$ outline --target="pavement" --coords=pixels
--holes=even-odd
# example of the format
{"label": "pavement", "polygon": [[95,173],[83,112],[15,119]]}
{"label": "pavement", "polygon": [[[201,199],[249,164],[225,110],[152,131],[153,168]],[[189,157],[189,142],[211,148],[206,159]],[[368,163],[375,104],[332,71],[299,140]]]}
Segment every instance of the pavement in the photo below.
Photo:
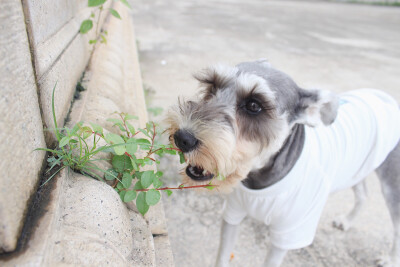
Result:
{"label": "pavement", "polygon": [[[166,108],[177,103],[178,96],[188,97],[198,92],[198,84],[192,77],[193,73],[218,62],[233,64],[243,61],[266,58],[277,68],[287,73],[303,88],[318,88],[340,92],[363,87],[378,88],[391,93],[400,103],[400,8],[325,1],[298,1],[232,0],[220,1],[134,0],[132,13],[139,49],[139,54],[145,87],[153,92],[151,106]],[[282,266],[292,267],[307,266],[373,266],[376,259],[390,250],[392,235],[392,226],[375,174],[368,178],[369,199],[366,207],[356,220],[355,227],[344,233],[332,227],[332,222],[335,217],[350,210],[353,203],[352,190],[346,190],[331,196],[326,206],[313,244],[306,248],[289,252]],[[213,266],[218,248],[223,196],[186,190],[174,193],[164,201],[170,239],[176,266]],[[259,266],[265,258],[269,241],[267,226],[247,217],[242,224],[231,266]],[[175,158],[163,159],[161,168],[165,171],[165,183],[179,185],[179,164]]]}

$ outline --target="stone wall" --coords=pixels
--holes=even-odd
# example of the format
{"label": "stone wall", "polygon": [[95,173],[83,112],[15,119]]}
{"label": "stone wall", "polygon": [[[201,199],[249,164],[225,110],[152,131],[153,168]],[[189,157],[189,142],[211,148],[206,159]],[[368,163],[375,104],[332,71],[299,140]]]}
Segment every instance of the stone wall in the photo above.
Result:
{"label": "stone wall", "polygon": [[[0,266],[15,266],[102,265],[107,263],[118,266],[173,266],[173,261],[161,202],[149,212],[145,218],[133,210],[128,209],[113,189],[106,184],[70,171],[64,170],[55,176],[49,186],[37,189],[46,160],[44,152],[32,151],[38,147],[52,146],[56,140],[53,135],[42,129],[54,127],[51,109],[51,95],[53,87],[57,83],[55,98],[55,111],[59,126],[63,125],[68,114],[70,125],[79,121],[94,122],[101,125],[108,131],[114,131],[105,121],[113,111],[123,111],[140,116],[139,125],[143,126],[147,120],[147,115],[132,22],[127,8],[119,2],[114,2],[112,7],[119,11],[122,21],[103,13],[99,25],[108,31],[108,43],[92,46],[87,42],[95,37],[94,30],[85,35],[79,34],[80,23],[91,15],[92,9],[87,7],[87,0],[58,0],[54,1],[34,0],[6,0],[0,2],[0,102],[0,134],[1,138],[0,151],[1,160],[0,167]],[[75,86],[85,72],[85,90],[78,100],[74,101]]]}
{"label": "stone wall", "polygon": [[0,251],[11,251],[15,249],[28,202],[36,187],[44,157],[44,152],[31,152],[36,148],[45,146],[37,92],[34,73],[31,63],[31,57],[28,39],[24,21],[24,15],[20,1],[6,0],[0,2],[0,51],[0,130],[1,139],[0,150],[1,159],[0,164],[1,179],[0,186]]}

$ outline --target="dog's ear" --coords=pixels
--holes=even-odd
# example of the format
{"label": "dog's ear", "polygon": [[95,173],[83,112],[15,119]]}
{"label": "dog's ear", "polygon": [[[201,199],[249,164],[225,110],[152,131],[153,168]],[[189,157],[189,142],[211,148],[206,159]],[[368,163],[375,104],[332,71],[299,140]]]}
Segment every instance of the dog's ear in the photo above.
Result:
{"label": "dog's ear", "polygon": [[328,125],[332,124],[336,118],[339,105],[339,100],[338,96],[334,93],[330,91],[322,90],[301,90],[299,93],[300,99],[296,108],[296,113],[298,114],[296,122],[299,123],[308,125],[313,127],[321,125],[321,124]]}
{"label": "dog's ear", "polygon": [[205,69],[199,73],[193,74],[194,78],[198,80],[204,89],[204,95],[205,99],[210,98],[215,95],[217,90],[225,88],[229,86],[238,71],[237,68],[220,64],[209,68]]}

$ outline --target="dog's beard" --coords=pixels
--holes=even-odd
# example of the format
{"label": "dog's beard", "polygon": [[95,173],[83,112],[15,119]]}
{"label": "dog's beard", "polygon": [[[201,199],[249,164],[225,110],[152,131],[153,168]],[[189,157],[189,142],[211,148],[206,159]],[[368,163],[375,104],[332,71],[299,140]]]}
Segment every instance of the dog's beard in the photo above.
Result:
{"label": "dog's beard", "polygon": [[[246,178],[252,167],[252,161],[257,153],[258,149],[256,149],[259,145],[245,141],[235,142],[237,141],[234,137],[230,137],[234,140],[229,141],[225,139],[225,143],[220,139],[205,139],[208,140],[215,140],[212,143],[204,144],[195,151],[187,154],[186,159],[187,165],[181,172],[183,179],[182,183],[186,186],[204,185],[211,184],[216,186],[213,192],[228,193],[232,191],[237,186],[239,182]],[[189,176],[194,176],[190,171],[196,172],[199,168],[202,173],[203,171],[205,176],[212,174],[211,179],[194,179]]]}

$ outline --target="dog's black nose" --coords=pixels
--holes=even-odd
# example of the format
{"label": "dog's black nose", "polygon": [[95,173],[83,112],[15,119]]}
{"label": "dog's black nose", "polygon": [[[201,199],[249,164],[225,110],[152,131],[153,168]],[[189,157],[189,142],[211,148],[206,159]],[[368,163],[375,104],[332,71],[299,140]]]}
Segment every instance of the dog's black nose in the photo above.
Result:
{"label": "dog's black nose", "polygon": [[174,133],[174,140],[177,147],[183,151],[181,152],[189,152],[193,150],[197,145],[198,144],[198,140],[192,134],[186,130],[182,129],[181,129]]}

